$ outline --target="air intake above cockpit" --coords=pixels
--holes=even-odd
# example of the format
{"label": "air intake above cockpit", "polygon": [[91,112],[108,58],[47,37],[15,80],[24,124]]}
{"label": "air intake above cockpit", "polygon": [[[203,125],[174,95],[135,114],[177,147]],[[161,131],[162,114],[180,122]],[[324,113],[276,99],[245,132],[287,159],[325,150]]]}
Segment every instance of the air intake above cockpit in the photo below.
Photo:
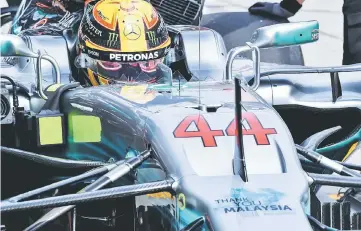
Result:
{"label": "air intake above cockpit", "polygon": [[167,24],[172,25],[189,25],[198,24],[198,18],[201,14],[200,13],[202,9],[202,0],[150,0],[151,4],[155,7],[162,16]]}

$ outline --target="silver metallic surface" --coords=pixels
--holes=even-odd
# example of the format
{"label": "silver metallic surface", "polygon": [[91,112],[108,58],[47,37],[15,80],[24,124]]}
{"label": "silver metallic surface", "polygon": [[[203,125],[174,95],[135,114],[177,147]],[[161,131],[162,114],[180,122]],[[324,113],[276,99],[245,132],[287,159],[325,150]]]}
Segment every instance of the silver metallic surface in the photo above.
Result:
{"label": "silver metallic surface", "polygon": [[109,178],[111,182],[113,182],[126,174],[129,173],[132,168],[131,167],[128,163],[123,163],[122,165],[117,167],[116,171],[111,171],[108,173],[104,175],[104,176]]}
{"label": "silver metallic surface", "polygon": [[[224,230],[240,227],[239,216],[217,212],[213,212],[215,200],[230,196],[232,188],[245,188],[256,195],[264,188],[269,188],[287,195],[287,203],[292,200],[292,210],[296,212],[286,216],[290,222],[284,223],[284,216],[257,216],[257,225],[251,228],[251,221],[241,219],[246,225],[243,230],[263,230],[267,227],[283,230],[290,230],[291,224],[300,223],[299,230],[311,230],[300,203],[308,189],[308,182],[302,171],[290,132],[276,111],[260,97],[247,87],[242,94],[244,113],[253,113],[265,129],[275,129],[278,133],[267,135],[270,145],[258,145],[253,135],[245,135],[244,139],[249,182],[244,184],[240,178],[233,175],[232,162],[234,156],[235,136],[225,134],[215,137],[216,146],[205,147],[201,137],[175,137],[174,133],[179,125],[188,117],[198,118],[202,117],[206,120],[211,130],[226,130],[234,118],[234,84],[225,82],[189,82],[178,91],[176,85],[171,93],[163,93],[153,92],[154,95],[145,102],[137,103],[122,96],[122,87],[118,85],[107,87],[86,88],[67,92],[62,104],[67,108],[66,113],[73,110],[72,102],[93,109],[92,112],[101,119],[103,124],[109,124],[111,131],[122,131],[124,146],[130,146],[137,143],[151,144],[154,151],[153,158],[157,159],[167,175],[176,176],[179,181],[178,185],[175,189],[177,194],[182,193],[187,197],[187,208],[191,208],[200,213],[210,213],[217,224],[216,230]],[[218,105],[216,111],[212,112],[198,109],[211,106]],[[290,187],[284,182],[297,182],[294,187]],[[189,129],[195,131],[194,125],[190,125]],[[269,223],[271,217],[275,219],[273,223]],[[205,106],[199,107],[199,100]],[[243,125],[248,129],[247,122]],[[91,113],[84,110],[85,114]]]}
{"label": "silver metallic surface", "polygon": [[[257,90],[260,84],[260,48],[281,47],[300,44],[300,42],[305,43],[313,41],[317,41],[319,39],[310,38],[306,35],[304,36],[301,34],[305,32],[311,36],[311,29],[318,27],[318,21],[308,21],[310,22],[289,23],[283,24],[279,24],[263,27],[256,30],[252,35],[251,42],[246,42],[247,46],[251,47],[253,52],[254,80],[254,82],[251,87],[252,90]],[[233,61],[238,55],[247,51],[249,51],[243,47],[235,47],[228,53],[227,60],[226,70],[227,76],[226,80],[232,79],[232,75],[231,73]],[[305,38],[304,40],[302,36]],[[300,39],[296,38],[300,37]],[[318,28],[317,31],[318,34]]]}
{"label": "silver metallic surface", "polygon": [[[200,138],[176,139],[166,134],[171,134],[180,122],[188,115],[200,114],[206,118],[211,128],[216,129],[226,128],[234,116],[234,107],[224,102],[228,99],[233,101],[233,92],[223,92],[221,86],[226,88],[230,85],[224,84],[210,86],[201,88],[201,101],[205,104],[223,104],[215,113],[200,112],[193,109],[182,108],[182,105],[176,105],[158,110],[156,114],[149,119],[147,125],[147,139],[156,149],[166,171],[181,177],[181,181],[177,191],[185,194],[190,207],[196,207],[200,212],[210,214],[211,220],[216,222],[215,230],[226,230],[237,227],[247,230],[247,225],[241,227],[240,223],[245,224],[246,220],[238,221],[240,217],[235,214],[224,215],[220,212],[214,213],[214,200],[226,197],[232,187],[237,188],[243,188],[240,177],[231,182],[233,177],[232,162],[235,143],[234,137],[217,137],[217,147],[207,148],[203,146]],[[258,105],[257,102],[252,103],[245,100],[244,105],[249,105],[249,110],[255,113],[264,126],[268,128],[272,125],[277,129],[278,135],[270,137],[271,146],[257,146],[251,136],[244,136],[248,173],[251,185],[259,183],[263,187],[269,187],[264,182],[273,182],[271,188],[282,190],[277,185],[277,176],[284,183],[289,176],[290,180],[300,182],[293,190],[300,190],[298,195],[301,197],[303,190],[307,190],[307,183],[299,170],[299,163],[292,146],[293,141],[287,142],[283,140],[291,139],[281,124],[276,124],[280,119],[274,112],[264,105]],[[266,221],[267,217],[260,216],[261,221],[257,222],[261,227],[272,226]],[[198,178],[197,183],[184,185],[190,178]],[[305,226],[300,225],[299,230],[308,230],[306,221]],[[287,230],[287,223],[277,228]],[[191,92],[183,92],[183,96],[191,95]],[[252,227],[253,230],[262,229],[256,225]],[[166,122],[161,118],[173,118]],[[252,106],[259,109],[251,110]],[[217,190],[214,190],[214,185],[217,185]],[[212,91],[206,91],[211,87]],[[278,138],[283,139],[282,143]],[[288,195],[294,192],[287,192]]]}
{"label": "silver metallic surface", "polygon": [[250,86],[251,90],[252,90],[256,91],[258,88],[260,84],[260,51],[258,47],[253,45],[250,43],[247,44],[247,45],[253,48],[253,55],[252,59],[255,61],[254,66],[254,71],[255,75],[254,79],[254,83]]}
{"label": "silver metallic surface", "polygon": [[[62,36],[57,36],[43,35],[41,36],[26,36],[25,38],[28,45],[34,52],[40,51],[42,54],[46,54],[51,56],[59,68],[60,78],[60,82],[64,83],[68,83],[71,79],[70,59],[67,48],[67,44],[65,40]],[[45,87],[58,81],[58,77],[53,65],[48,59],[47,62],[42,62],[42,67],[44,86]],[[55,55],[60,54],[62,55]]]}
{"label": "silver metallic surface", "polygon": [[2,146],[1,151],[11,155],[30,160],[34,162],[43,164],[49,166],[53,166],[65,168],[83,168],[96,167],[106,165],[106,163],[99,162],[93,161],[86,161],[76,160],[64,159],[42,155],[39,154],[26,151]]}
{"label": "silver metallic surface", "polygon": [[37,94],[33,94],[35,95],[25,97],[21,97],[24,99],[23,102],[24,103],[20,103],[22,102],[20,97],[19,96],[20,105],[25,105],[25,108],[29,108],[26,110],[30,110],[36,113],[39,113],[46,101]]}
{"label": "silver metallic surface", "polygon": [[39,50],[39,56],[37,59],[37,66],[36,70],[37,76],[37,89],[39,93],[40,96],[45,100],[47,100],[47,96],[45,94],[43,90],[43,85],[42,80],[43,82],[42,69],[41,60],[43,59],[48,61],[52,64],[54,69],[55,69],[56,80],[55,84],[60,84],[60,70],[58,65],[55,59],[50,56],[46,54],[41,54]]}
{"label": "silver metallic surface", "polygon": [[[360,70],[359,64],[346,66],[321,68],[326,72],[319,72],[320,68],[283,65],[261,63],[261,85],[256,92],[265,100],[269,103],[275,106],[286,106],[291,105],[304,106],[309,108],[330,109],[339,109],[352,107],[361,109],[361,86],[360,75],[361,71],[353,71]],[[327,71],[335,71],[339,71],[342,92],[342,96],[336,102],[332,102],[332,93],[330,75]],[[244,78],[249,79],[255,75],[252,71],[252,62],[245,60],[237,60],[239,64],[234,67],[241,66],[248,67],[236,72],[233,75],[237,73],[241,74]],[[282,74],[272,74],[276,72],[282,71]],[[305,71],[308,73],[299,73],[299,71]],[[283,71],[287,72],[292,74],[285,74]]]}
{"label": "silver metallic surface", "polygon": [[1,56],[5,57],[8,56],[21,56],[35,58],[38,56],[35,52],[33,52],[27,47],[25,43],[19,36],[11,34],[2,34],[0,43],[1,49]]}
{"label": "silver metallic surface", "polygon": [[111,182],[115,182],[116,180],[130,172],[132,170],[139,166],[142,162],[149,158],[151,154],[151,151],[146,151],[142,153],[139,156],[133,157],[130,159],[125,160],[125,162],[121,164],[114,169],[108,173],[104,175],[104,177],[108,177],[111,181]]}
{"label": "silver metallic surface", "polygon": [[44,192],[66,185],[84,179],[88,178],[88,177],[97,175],[103,173],[112,169],[118,165],[115,164],[109,164],[89,171],[74,177],[69,178],[64,180],[53,183],[37,189],[33,190],[27,192],[8,199],[5,201],[13,202],[17,202]]}
{"label": "silver metallic surface", "polygon": [[295,144],[297,150],[300,154],[313,161],[314,162],[318,163],[324,167],[333,171],[334,172],[341,174],[345,174],[349,176],[357,177],[361,178],[361,174],[346,167],[316,152],[311,150],[308,150],[304,148],[299,145]]}
{"label": "silver metallic surface", "polygon": [[[307,41],[308,34],[312,34],[311,33],[310,29],[318,28],[318,22],[314,20],[313,21],[290,23],[284,23],[258,28],[252,35],[251,42],[256,46],[260,48],[271,48],[288,46],[301,44],[305,42],[310,42],[312,41]],[[317,41],[318,37],[316,38],[312,38],[313,41]],[[303,35],[303,32],[306,32],[307,34]],[[307,39],[305,41],[301,38]]]}
{"label": "silver metallic surface", "polygon": [[42,57],[42,59],[49,61],[53,66],[54,70],[55,68],[56,82],[54,83],[59,84],[61,83],[61,75],[59,65],[58,65],[56,60],[51,56],[46,54],[43,54]]}
{"label": "silver metallic surface", "polygon": [[316,184],[332,186],[349,187],[355,187],[359,188],[361,187],[361,183],[360,178],[345,176],[330,175],[320,174],[316,174],[310,173],[307,175],[313,179],[313,183]]}
{"label": "silver metallic surface", "polygon": [[[186,198],[187,208],[196,207],[200,214],[207,214],[207,216],[212,223],[213,230],[306,230],[312,230],[307,220],[299,198],[303,196],[302,191],[303,185],[293,184],[291,188],[285,183],[289,180],[285,173],[276,175],[251,175],[248,183],[243,183],[239,176],[210,177],[206,178],[197,176],[189,176],[181,180],[181,185],[178,192],[184,194]],[[269,212],[261,211],[253,211],[252,203],[267,208],[273,204],[282,205],[286,205],[293,209],[291,213],[280,211]],[[185,216],[189,210],[179,211],[180,216]],[[273,196],[273,200],[266,195]],[[267,190],[270,190],[268,195]],[[236,195],[239,191],[239,196]]]}
{"label": "silver metallic surface", "polygon": [[333,134],[341,129],[341,126],[337,126],[337,127],[330,128],[319,132],[311,136],[304,141],[302,142],[301,146],[307,149],[309,149],[315,151],[322,142],[327,138]]}
{"label": "silver metallic surface", "polygon": [[[355,170],[361,171],[361,165],[356,164],[352,164],[353,163],[360,163],[355,161],[350,164],[351,163],[348,163],[340,161],[334,161],[334,162],[346,167],[350,169]],[[304,157],[305,156],[299,155],[299,158],[302,164],[302,162],[305,163],[310,163],[311,161]]]}
{"label": "silver metallic surface", "polygon": [[[186,199],[185,208],[178,206],[176,210],[178,221],[186,219],[189,211],[203,215],[208,214],[215,230],[244,230],[261,231],[269,229],[276,230],[312,230],[305,215],[305,205],[307,201],[309,178],[305,176],[300,165],[291,134],[281,117],[270,105],[279,99],[273,95],[281,94],[273,87],[272,76],[266,76],[261,79],[257,94],[244,85],[242,93],[244,113],[253,113],[264,129],[275,129],[277,133],[267,135],[268,145],[259,145],[252,134],[245,135],[244,139],[249,182],[245,183],[237,176],[233,175],[232,162],[234,157],[235,137],[225,133],[234,118],[234,88],[233,83],[225,81],[188,82],[183,88],[175,86],[171,93],[153,92],[154,96],[140,103],[121,94],[122,90],[121,86],[87,88],[66,92],[61,100],[65,114],[76,110],[87,115],[94,115],[100,119],[102,126],[109,125],[108,131],[103,127],[104,134],[111,136],[121,133],[123,145],[101,141],[103,145],[113,145],[118,149],[122,146],[140,149],[150,144],[154,150],[154,158],[158,160],[166,176],[174,176],[177,181],[173,186],[176,196],[184,195]],[[213,137],[216,145],[206,148],[201,137],[176,137],[175,132],[181,123],[189,116],[199,119],[204,117],[211,131],[222,131],[223,135]],[[86,193],[91,199],[84,198],[85,193],[73,195],[51,198],[39,201],[22,202],[13,207],[6,204],[4,209],[26,209],[32,207],[60,206],[101,198],[100,193],[112,197],[117,192],[115,188],[110,191],[101,190],[92,194]],[[222,204],[216,201],[234,198],[234,192],[245,193],[240,196],[256,203],[262,200],[263,211],[238,212],[236,204],[228,203]],[[199,59],[205,62],[201,64],[208,68],[212,63],[208,53],[204,53],[205,57],[196,58],[191,55],[199,52],[194,49],[197,39],[189,49],[187,62],[191,67],[193,73],[199,73]],[[139,190],[142,185],[127,186],[122,195],[138,195],[171,189],[169,182],[159,181],[162,187],[155,187],[156,183],[152,183],[153,191]],[[302,79],[303,75],[297,75],[299,84],[283,79],[292,90],[302,89],[308,82]],[[292,212],[279,211],[275,213],[267,210],[274,203],[290,206]],[[234,67],[226,70],[229,76],[235,67],[242,67],[248,61],[236,60]],[[187,127],[188,131],[196,131],[195,120]],[[273,203],[264,203],[264,198],[278,198]],[[287,100],[292,99],[293,92],[286,92]],[[224,65],[222,71],[218,72],[218,67],[212,74],[224,73]],[[208,111],[213,105],[217,105],[215,111]],[[227,79],[231,79],[222,74],[217,76]],[[289,181],[298,183],[289,187]],[[249,129],[249,124],[245,121],[245,129]],[[188,31],[190,38],[196,36]],[[207,31],[204,37],[212,36]],[[325,88],[328,83],[322,83]],[[276,65],[270,65],[273,69]],[[92,110],[80,110],[86,108]]]}
{"label": "silver metallic surface", "polygon": [[[24,107],[27,110],[31,110],[38,113],[44,103],[45,95],[36,91],[39,83],[45,88],[54,83],[68,83],[72,80],[66,41],[60,36],[51,36],[47,35],[37,36],[24,36],[25,42],[18,36],[12,35],[8,36],[15,36],[16,40],[20,39],[26,48],[34,53],[34,58],[22,57],[21,56],[15,57],[11,57],[11,62],[6,62],[5,57],[2,57],[1,68],[2,74],[12,78],[16,82],[22,84],[28,93],[29,94],[18,93],[20,107]],[[35,53],[39,51],[43,54],[43,60],[41,63],[41,67],[42,81],[38,81],[37,69],[38,67],[36,58],[39,56]],[[53,55],[55,54],[62,54],[60,55]],[[13,91],[9,89],[10,93]]]}
{"label": "silver metallic surface", "polygon": [[94,201],[102,199],[108,199],[131,196],[141,195],[147,193],[152,193],[166,191],[171,188],[172,180],[158,181],[160,182],[146,183],[137,185],[123,186],[91,192],[87,192],[79,194],[74,194],[59,196],[48,198],[43,199],[31,200],[23,202],[13,203],[1,203],[1,213],[16,211],[26,210],[34,208],[47,208],[60,206],[64,206],[83,203]]}
{"label": "silver metallic surface", "polygon": [[324,166],[327,166],[335,171],[335,172],[340,173],[342,172],[343,168],[343,166],[342,165],[335,162],[327,158],[323,158],[321,157],[319,161],[320,164]]}
{"label": "silver metallic surface", "polygon": [[306,177],[310,186],[314,183],[314,181],[312,177],[311,177],[305,172]]}
{"label": "silver metallic surface", "polygon": [[37,89],[41,98],[45,100],[47,100],[48,99],[43,90],[42,81],[42,76],[41,63],[42,55],[39,51],[39,55],[36,62],[37,62],[36,70],[37,76]]}
{"label": "silver metallic surface", "polygon": [[261,71],[261,76],[271,75],[278,74],[292,74],[313,73],[320,73],[341,72],[350,72],[361,71],[361,64],[353,64],[351,65],[336,66],[330,67],[307,67],[289,66],[286,68],[276,68],[262,72]]}
{"label": "silver metallic surface", "polygon": [[[184,171],[184,175],[192,169],[196,171],[197,174],[205,176],[212,176],[233,174],[232,168],[228,165],[232,163],[234,143],[235,139],[232,136],[220,137],[216,139],[220,142],[217,147],[211,148],[207,148],[203,147],[201,138],[192,138],[194,139],[180,138],[176,139],[172,136],[166,134],[172,134],[182,120],[189,115],[195,115],[200,114],[206,118],[210,127],[221,128],[225,129],[231,122],[234,117],[233,96],[233,91],[224,91],[223,88],[232,88],[234,84],[214,83],[207,86],[203,84],[201,88],[201,101],[206,105],[211,104],[221,104],[222,106],[214,113],[201,112],[195,109],[187,108],[192,102],[185,102],[181,104],[171,104],[155,107],[157,113],[148,115],[147,130],[146,134],[149,140],[157,149],[160,156],[159,159],[164,163],[164,167],[171,173],[176,173],[180,171]],[[277,147],[272,145],[268,146],[258,146],[255,142],[252,136],[245,136],[245,149],[248,154],[246,158],[249,174],[265,173],[282,173],[283,168],[280,159],[280,153]],[[281,132],[286,128],[284,124],[275,121],[280,121],[278,115],[270,108],[262,104],[258,104],[255,97],[255,102],[248,102],[245,100],[244,104],[250,104],[249,111],[255,113],[265,128],[272,127],[276,128],[278,135],[269,135],[270,143],[277,142],[279,136],[281,136],[285,139],[292,139],[288,132]],[[198,97],[198,92],[189,90],[182,93],[183,98]],[[279,144],[280,149],[288,147],[288,144]],[[286,152],[292,153],[293,147],[289,146],[290,150]],[[169,121],[164,121],[164,118],[173,118]],[[256,106],[253,111],[251,105]],[[262,148],[262,152],[256,151]],[[219,156],[219,152],[225,153]],[[268,165],[261,164],[268,162]],[[149,111],[153,107],[148,107]],[[207,167],[212,165],[212,169]],[[288,142],[291,146],[292,141]]]}
{"label": "silver metallic surface", "polygon": [[192,75],[191,81],[212,81],[221,80],[225,77],[224,69],[224,65],[226,61],[226,57],[227,51],[222,38],[217,31],[206,28],[202,28],[199,31],[197,26],[181,26],[176,25],[174,26],[169,26],[168,30],[179,35],[180,37],[180,46],[184,55],[178,58],[184,58],[185,64],[188,70]]}
{"label": "silver metallic surface", "polygon": [[248,46],[244,46],[240,47],[236,47],[229,51],[227,55],[226,69],[226,73],[225,80],[227,81],[232,80],[232,65],[234,60],[237,56],[241,54],[252,50],[252,48]]}
{"label": "silver metallic surface", "polygon": [[[12,78],[16,82],[22,84],[28,93],[29,94],[18,93],[19,101],[19,106],[25,108],[25,110],[31,110],[38,113],[44,103],[45,103],[44,98],[47,98],[43,93],[41,98],[40,93],[36,91],[39,82],[37,79],[37,60],[35,59],[39,56],[35,52],[41,51],[44,55],[43,57],[45,61],[41,62],[42,84],[44,88],[56,82],[69,83],[71,79],[71,73],[67,48],[65,40],[60,36],[26,36],[24,41],[19,37],[14,35],[17,41],[19,38],[26,47],[25,43],[33,52],[35,57],[36,58],[20,57],[22,56],[12,57],[13,62],[8,65],[5,61],[5,57],[2,57],[1,68],[2,74]],[[62,54],[51,57],[47,54],[51,55],[56,54]],[[59,69],[57,64],[55,66],[51,63],[59,64]],[[11,94],[12,89],[9,89]]]}
{"label": "silver metallic surface", "polygon": [[[250,87],[251,90],[256,90],[259,88],[261,79],[260,76],[260,51],[258,47],[257,46],[253,46],[251,43],[247,43],[248,47],[245,46],[233,48],[228,54],[227,56],[226,73],[226,82],[228,79],[228,81],[233,79],[232,74],[232,67],[233,63],[237,56],[238,56],[243,53],[250,51],[252,51],[253,59],[253,67],[254,81],[253,83]],[[240,77],[235,77],[238,78]]]}
{"label": "silver metallic surface", "polygon": [[[60,83],[68,83],[72,80],[66,41],[60,36],[55,36],[43,35],[41,36],[26,36],[24,37],[26,45],[35,53],[40,52],[45,55],[46,61],[41,62],[41,66],[43,81],[43,87],[45,88],[54,83],[59,82],[59,78],[57,71],[60,73]],[[13,78],[14,81],[22,83],[28,90],[30,94],[39,95],[36,91],[37,80],[36,67],[37,69],[36,59],[24,57],[17,57],[11,65],[6,65],[2,63],[1,69],[3,74]],[[48,55],[54,59],[49,58],[54,62],[58,64],[59,70],[54,69],[53,64],[48,60]]]}
{"label": "silver metallic surface", "polygon": [[[361,64],[357,64],[344,66],[324,67],[311,67],[284,65],[270,64],[262,63],[260,76],[263,77],[260,81],[262,86],[256,90],[267,102],[270,102],[274,105],[297,105],[312,108],[325,108],[330,109],[354,107],[361,108],[361,91],[360,93],[361,85],[358,75],[355,71],[361,71]],[[330,85],[330,77],[326,77],[318,75],[309,75],[313,73],[329,73],[332,72],[341,72],[340,77],[343,96],[338,99],[336,103],[332,102],[332,93]],[[245,68],[240,72],[240,76],[246,79],[250,79],[257,75],[257,70],[253,68],[254,71],[250,73],[251,67]],[[263,46],[268,46],[266,40],[268,41],[271,34],[264,33],[264,36],[258,35],[257,39],[266,38],[264,42],[259,42],[258,45]],[[244,47],[236,48],[229,52],[228,59],[236,57],[235,50],[238,49],[238,52],[243,52]],[[227,72],[229,77],[232,70],[230,60],[228,60],[227,67]],[[264,94],[264,88],[270,88],[273,94]],[[261,83],[265,81],[264,77],[269,77],[271,85]],[[276,25],[272,26],[278,30],[282,25]],[[243,62],[245,64],[239,64],[246,67],[250,65]],[[267,32],[266,28],[262,29]],[[350,72],[348,75],[346,72]]]}
{"label": "silver metallic surface", "polygon": [[76,220],[77,217],[76,206],[73,210],[72,217],[73,215],[72,227],[72,231],[76,231],[76,224],[77,218]]}

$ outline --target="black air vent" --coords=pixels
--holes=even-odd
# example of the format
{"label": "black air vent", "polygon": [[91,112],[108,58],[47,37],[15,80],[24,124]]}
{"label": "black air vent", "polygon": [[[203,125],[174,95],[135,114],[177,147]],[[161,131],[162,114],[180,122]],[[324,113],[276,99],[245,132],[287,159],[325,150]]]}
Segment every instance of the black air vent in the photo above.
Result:
{"label": "black air vent", "polygon": [[212,112],[217,112],[218,109],[222,107],[222,105],[220,104],[218,105],[198,105],[186,106],[186,108],[191,108],[196,109],[201,111]]}
{"label": "black air vent", "polygon": [[151,4],[155,7],[164,19],[167,24],[172,25],[192,25],[199,15],[199,11],[201,10],[201,0],[195,0],[191,1],[187,0],[150,0]]}

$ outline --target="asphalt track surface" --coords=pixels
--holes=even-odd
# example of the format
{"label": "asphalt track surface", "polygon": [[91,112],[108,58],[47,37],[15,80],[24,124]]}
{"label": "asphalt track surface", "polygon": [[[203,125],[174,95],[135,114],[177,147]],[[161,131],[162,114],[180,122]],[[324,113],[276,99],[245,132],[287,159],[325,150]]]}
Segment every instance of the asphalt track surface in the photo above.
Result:
{"label": "asphalt track surface", "polygon": [[[305,61],[305,65],[312,66],[320,66],[341,65],[342,61],[343,45],[343,18],[341,10],[343,1],[341,0],[323,1],[317,0],[306,0],[303,7],[297,15],[288,19],[292,22],[314,20],[318,20],[320,25],[320,37],[319,41],[315,43],[302,45],[303,52]],[[254,0],[206,0],[204,14],[226,11],[233,12],[241,11],[242,12],[247,11],[248,7],[258,1]],[[0,0],[0,7],[7,6],[6,0]],[[271,0],[271,2],[276,2],[278,1]],[[3,29],[1,33],[5,33]]]}

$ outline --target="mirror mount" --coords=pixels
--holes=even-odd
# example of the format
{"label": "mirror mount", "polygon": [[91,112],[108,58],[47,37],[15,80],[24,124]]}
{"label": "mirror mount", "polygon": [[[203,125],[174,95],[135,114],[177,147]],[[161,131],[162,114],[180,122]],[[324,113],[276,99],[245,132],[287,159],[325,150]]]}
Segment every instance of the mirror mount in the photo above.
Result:
{"label": "mirror mount", "polygon": [[313,20],[313,21],[289,23],[285,23],[262,27],[258,29],[252,34],[251,41],[246,43],[246,46],[237,47],[232,49],[227,55],[226,72],[226,81],[230,81],[233,80],[232,75],[232,65],[235,58],[239,55],[248,51],[252,51],[253,56],[252,60],[253,62],[254,76],[254,81],[250,88],[254,91],[258,89],[260,82],[260,48],[264,49],[267,48],[278,48],[291,46],[304,44],[313,42],[318,41],[319,37],[319,25],[318,21]]}
{"label": "mirror mount", "polygon": [[60,84],[61,83],[60,76],[60,70],[58,65],[55,59],[50,56],[46,54],[42,54],[39,50],[38,52],[37,62],[36,66],[37,76],[37,86],[39,93],[40,97],[46,100],[47,100],[47,96],[45,94],[43,90],[42,81],[43,78],[42,75],[41,60],[43,59],[49,61],[53,66],[55,70],[56,76],[56,84]]}
{"label": "mirror mount", "polygon": [[0,43],[1,45],[1,56],[7,57],[10,56],[17,56],[33,58],[37,59],[36,69],[37,73],[37,89],[41,98],[47,101],[47,97],[44,92],[42,86],[42,79],[41,60],[43,59],[49,61],[55,69],[56,79],[55,83],[60,84],[61,81],[60,76],[60,69],[58,64],[55,59],[50,56],[46,54],[41,54],[41,52],[36,53],[30,50],[25,43],[19,36],[11,34],[2,35]]}
{"label": "mirror mount", "polygon": [[226,81],[231,81],[233,80],[232,75],[232,65],[235,58],[239,55],[243,53],[245,53],[249,51],[252,51],[253,59],[254,60],[253,64],[253,68],[255,75],[254,81],[251,87],[252,90],[256,90],[259,87],[260,83],[260,51],[258,47],[249,42],[246,42],[247,46],[244,46],[233,48],[228,54],[226,66]]}
{"label": "mirror mount", "polygon": [[[308,22],[278,24],[257,29],[253,34],[251,39],[251,43],[246,43],[246,46],[237,47],[232,49],[227,55],[226,70],[226,81],[232,81],[232,65],[235,58],[240,54],[250,51],[252,51],[253,57],[252,57],[254,72],[254,82],[250,88],[255,91],[256,91],[260,84],[260,48],[283,47],[308,43],[318,41],[319,25],[317,21],[310,21]],[[235,85],[235,121],[237,121],[236,126],[236,145],[238,149],[233,160],[233,170],[235,174],[238,173],[244,182],[248,182],[248,180],[243,142],[242,115],[242,77],[237,77],[234,79]]]}

